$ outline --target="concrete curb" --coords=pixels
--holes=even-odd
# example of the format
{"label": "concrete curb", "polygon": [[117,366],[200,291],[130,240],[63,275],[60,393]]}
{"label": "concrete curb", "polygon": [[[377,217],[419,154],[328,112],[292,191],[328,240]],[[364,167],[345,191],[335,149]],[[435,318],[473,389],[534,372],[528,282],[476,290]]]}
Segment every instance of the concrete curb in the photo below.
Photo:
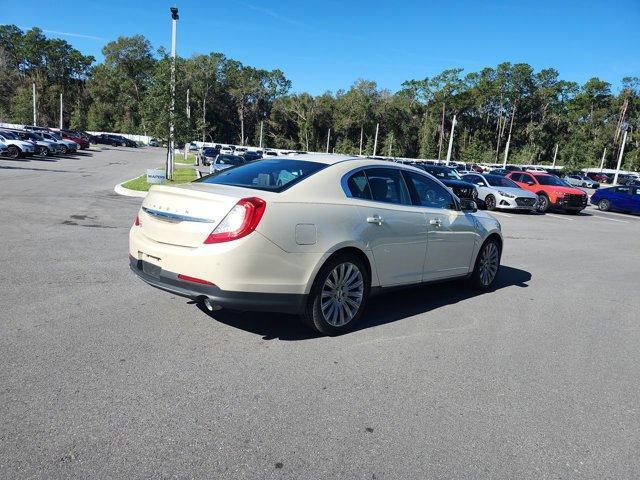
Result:
{"label": "concrete curb", "polygon": [[145,198],[148,192],[132,190],[126,188],[121,185],[131,180],[127,180],[121,183],[114,186],[114,190],[117,194],[125,196],[132,197]]}
{"label": "concrete curb", "polygon": [[[123,187],[123,183],[124,184],[134,179],[131,179],[123,182],[114,186],[114,192],[120,195],[124,196],[141,198],[145,198],[148,192],[134,190]],[[202,178],[202,173],[196,168],[194,168],[197,178]]]}

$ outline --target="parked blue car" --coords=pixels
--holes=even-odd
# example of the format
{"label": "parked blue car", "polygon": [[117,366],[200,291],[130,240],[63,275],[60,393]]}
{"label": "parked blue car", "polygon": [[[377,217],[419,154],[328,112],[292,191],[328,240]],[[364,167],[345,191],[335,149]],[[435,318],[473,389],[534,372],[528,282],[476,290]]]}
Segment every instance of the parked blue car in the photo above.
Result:
{"label": "parked blue car", "polygon": [[605,211],[612,210],[635,213],[640,213],[640,186],[617,186],[598,190],[591,196],[591,203],[597,206],[599,210]]}

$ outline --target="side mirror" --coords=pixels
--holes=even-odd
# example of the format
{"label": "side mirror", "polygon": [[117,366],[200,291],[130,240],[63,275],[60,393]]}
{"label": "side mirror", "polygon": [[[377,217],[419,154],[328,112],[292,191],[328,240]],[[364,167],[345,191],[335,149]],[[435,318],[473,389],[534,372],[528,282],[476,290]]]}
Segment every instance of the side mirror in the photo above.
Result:
{"label": "side mirror", "polygon": [[475,212],[478,210],[477,205],[475,201],[469,199],[463,198],[464,199],[460,199],[460,202],[461,210],[465,212]]}

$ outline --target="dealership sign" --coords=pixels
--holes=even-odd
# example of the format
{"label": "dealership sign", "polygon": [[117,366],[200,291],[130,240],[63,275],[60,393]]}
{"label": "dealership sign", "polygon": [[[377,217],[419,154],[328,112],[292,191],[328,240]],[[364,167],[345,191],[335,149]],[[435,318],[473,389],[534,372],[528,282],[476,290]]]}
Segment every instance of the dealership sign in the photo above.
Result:
{"label": "dealership sign", "polygon": [[151,184],[158,184],[166,182],[166,173],[165,169],[147,169],[147,182]]}

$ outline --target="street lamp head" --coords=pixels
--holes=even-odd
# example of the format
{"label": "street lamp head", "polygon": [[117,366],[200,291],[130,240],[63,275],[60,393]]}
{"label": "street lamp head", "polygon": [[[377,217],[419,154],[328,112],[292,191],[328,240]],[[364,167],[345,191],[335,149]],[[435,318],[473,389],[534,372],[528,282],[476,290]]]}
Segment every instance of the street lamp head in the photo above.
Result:
{"label": "street lamp head", "polygon": [[178,12],[178,8],[176,7],[170,7],[170,10],[172,17],[173,20],[178,20],[179,18]]}

